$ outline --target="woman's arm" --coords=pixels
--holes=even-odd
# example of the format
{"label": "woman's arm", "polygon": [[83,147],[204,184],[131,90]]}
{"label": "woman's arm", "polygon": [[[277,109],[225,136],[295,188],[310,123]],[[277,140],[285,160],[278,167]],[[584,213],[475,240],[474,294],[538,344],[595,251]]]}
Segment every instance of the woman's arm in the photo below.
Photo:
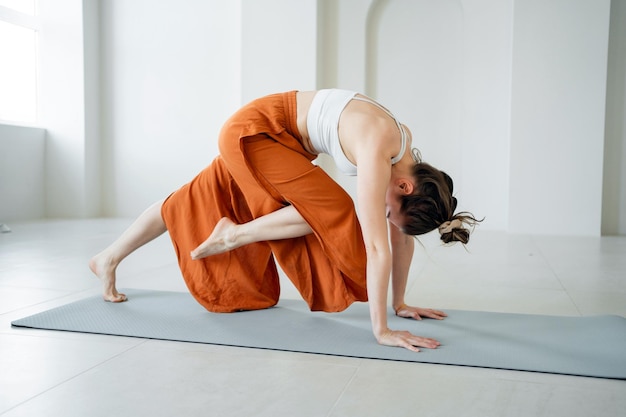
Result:
{"label": "woman's arm", "polygon": [[401,232],[395,225],[389,224],[393,263],[392,268],[392,306],[396,312],[401,308],[405,307],[405,294],[408,274],[414,251],[414,238]]}
{"label": "woman's arm", "polygon": [[374,151],[363,157],[365,150],[361,150],[361,157],[359,161],[357,180],[357,198],[359,219],[361,224],[367,257],[367,267],[366,271],[368,296],[373,333],[380,343],[383,334],[388,333],[386,303],[392,262],[389,244],[385,212],[385,195],[390,176],[390,162],[376,156]]}
{"label": "woman's arm", "polygon": [[414,251],[414,240],[413,236],[407,235],[402,232],[395,226],[390,223],[390,239],[391,243],[393,264],[392,269],[392,305],[397,316],[419,320],[423,317],[426,317],[440,320],[448,316],[443,311],[407,306],[405,303],[405,296],[408,274]]}
{"label": "woman's arm", "polygon": [[360,221],[367,254],[367,288],[373,333],[379,343],[385,345],[403,347],[413,351],[419,351],[416,346],[435,348],[440,344],[436,340],[416,336],[406,331],[395,331],[388,328],[387,319],[387,298],[389,283],[392,267],[392,257],[389,240],[386,217],[385,196],[391,175],[391,163],[383,151],[371,145],[368,147],[365,142],[359,151],[358,162],[357,190]]}

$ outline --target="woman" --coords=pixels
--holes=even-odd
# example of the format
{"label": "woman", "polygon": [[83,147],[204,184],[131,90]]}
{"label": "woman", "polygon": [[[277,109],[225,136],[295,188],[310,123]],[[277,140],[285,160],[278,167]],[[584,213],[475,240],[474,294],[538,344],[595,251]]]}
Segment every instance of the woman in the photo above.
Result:
{"label": "woman", "polygon": [[[442,319],[447,315],[440,311],[407,306],[403,301],[414,245],[412,235],[424,234],[438,228],[445,243],[457,240],[466,243],[470,234],[463,224],[474,225],[477,219],[466,213],[455,214],[456,202],[450,177],[420,160],[411,150],[411,132],[380,104],[354,92],[333,89],[307,92],[291,92],[267,96],[247,104],[225,123],[219,137],[220,155],[192,181],[142,214],[117,241],[90,260],[90,269],[104,282],[104,299],[116,303],[127,299],[115,287],[115,271],[120,262],[134,250],[169,230],[186,284],[197,301],[210,311],[223,312],[267,308],[277,304],[280,291],[275,259],[313,310],[341,311],[355,301],[369,301],[373,333],[379,343],[419,351],[418,347],[436,348],[440,342],[387,328],[386,301],[390,275],[392,279],[393,307],[398,316],[420,319],[424,317]],[[358,220],[352,198],[320,168],[311,163],[319,153],[330,153],[340,170],[349,175],[357,175]]]}

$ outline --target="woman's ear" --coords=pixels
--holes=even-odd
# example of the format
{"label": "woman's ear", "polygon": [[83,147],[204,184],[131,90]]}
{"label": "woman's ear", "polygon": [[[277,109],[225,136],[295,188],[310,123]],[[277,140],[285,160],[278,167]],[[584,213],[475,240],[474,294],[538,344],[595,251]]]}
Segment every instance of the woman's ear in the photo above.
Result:
{"label": "woman's ear", "polygon": [[407,179],[402,178],[397,180],[397,184],[400,189],[402,194],[406,195],[410,195],[413,193],[414,187],[413,183]]}

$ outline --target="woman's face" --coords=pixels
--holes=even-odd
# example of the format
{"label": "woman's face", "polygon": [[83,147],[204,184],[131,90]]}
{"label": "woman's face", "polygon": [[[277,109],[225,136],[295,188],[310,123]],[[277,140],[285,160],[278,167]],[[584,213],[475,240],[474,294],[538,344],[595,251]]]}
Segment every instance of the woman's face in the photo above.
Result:
{"label": "woman's face", "polygon": [[400,201],[400,193],[394,191],[394,187],[390,186],[387,190],[386,197],[386,216],[389,222],[397,227],[402,230],[404,222],[403,221],[403,217],[400,211],[401,202]]}

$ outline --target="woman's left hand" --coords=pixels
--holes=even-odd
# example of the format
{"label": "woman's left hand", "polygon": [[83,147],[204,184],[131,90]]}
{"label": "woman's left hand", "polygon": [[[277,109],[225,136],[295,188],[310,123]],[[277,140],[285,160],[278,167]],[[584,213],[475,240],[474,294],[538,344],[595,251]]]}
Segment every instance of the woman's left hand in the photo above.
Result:
{"label": "woman's left hand", "polygon": [[405,303],[402,306],[396,309],[396,315],[400,317],[408,318],[412,318],[416,320],[422,320],[422,318],[429,318],[438,320],[442,320],[448,315],[442,311],[431,309],[407,306]]}

